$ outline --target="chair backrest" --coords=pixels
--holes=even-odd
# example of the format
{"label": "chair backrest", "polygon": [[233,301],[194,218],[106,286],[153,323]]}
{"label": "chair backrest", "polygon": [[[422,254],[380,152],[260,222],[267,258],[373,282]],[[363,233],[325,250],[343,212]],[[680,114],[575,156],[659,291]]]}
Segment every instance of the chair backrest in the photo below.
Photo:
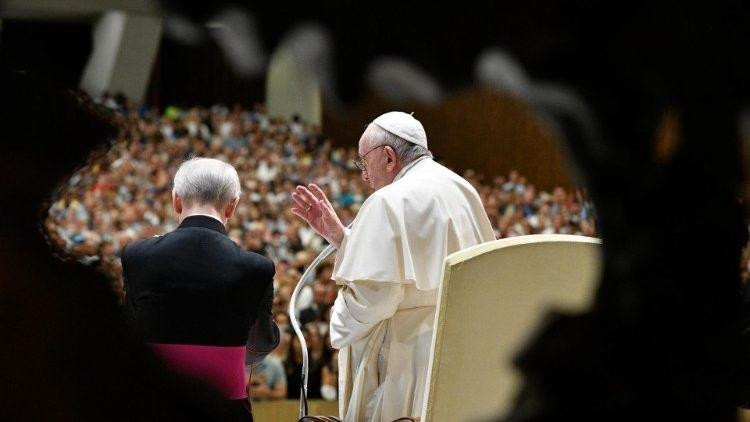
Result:
{"label": "chair backrest", "polygon": [[531,235],[493,241],[458,252],[446,257],[439,296],[426,390],[421,420],[432,422],[477,420],[499,415],[508,409],[518,388],[520,378],[510,360],[530,336],[548,309],[554,308],[567,311],[584,310],[592,301],[600,270],[600,240],[581,236],[563,235]]}

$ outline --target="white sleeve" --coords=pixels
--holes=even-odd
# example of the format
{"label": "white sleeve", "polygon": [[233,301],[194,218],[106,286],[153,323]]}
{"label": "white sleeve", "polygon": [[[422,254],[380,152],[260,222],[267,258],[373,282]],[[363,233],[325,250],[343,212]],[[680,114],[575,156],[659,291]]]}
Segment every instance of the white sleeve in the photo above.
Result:
{"label": "white sleeve", "polygon": [[399,304],[403,299],[404,295],[405,285],[400,283],[387,283],[371,281],[354,281],[341,288],[333,306],[331,317],[331,343],[334,348],[340,349],[349,345],[358,340],[367,336],[377,323],[391,317],[396,311]]}

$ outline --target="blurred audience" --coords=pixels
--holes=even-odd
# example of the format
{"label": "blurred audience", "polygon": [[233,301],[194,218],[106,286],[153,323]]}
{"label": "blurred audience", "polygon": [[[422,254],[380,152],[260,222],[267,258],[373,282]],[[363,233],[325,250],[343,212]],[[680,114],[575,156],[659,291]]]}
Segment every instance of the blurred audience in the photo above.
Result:
{"label": "blurred audience", "polygon": [[[248,381],[249,393],[253,400],[274,399],[282,399],[287,398],[288,392],[287,385],[287,381],[284,363],[287,359],[289,352],[290,334],[285,331],[281,333],[280,342],[276,349],[255,367],[248,364],[246,367],[246,373]],[[253,360],[249,357],[248,363]]]}

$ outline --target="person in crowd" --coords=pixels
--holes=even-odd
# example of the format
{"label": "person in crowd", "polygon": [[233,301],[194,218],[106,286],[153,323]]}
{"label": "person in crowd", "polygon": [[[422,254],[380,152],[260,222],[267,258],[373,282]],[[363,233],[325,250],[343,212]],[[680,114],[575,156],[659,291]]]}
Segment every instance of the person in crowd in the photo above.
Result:
{"label": "person in crowd", "polygon": [[246,367],[246,373],[248,381],[248,392],[253,400],[266,400],[285,399],[288,395],[286,374],[283,362],[287,359],[289,349],[290,337],[289,332],[281,331],[281,338],[277,347],[256,366],[253,368],[254,356],[247,356]]}

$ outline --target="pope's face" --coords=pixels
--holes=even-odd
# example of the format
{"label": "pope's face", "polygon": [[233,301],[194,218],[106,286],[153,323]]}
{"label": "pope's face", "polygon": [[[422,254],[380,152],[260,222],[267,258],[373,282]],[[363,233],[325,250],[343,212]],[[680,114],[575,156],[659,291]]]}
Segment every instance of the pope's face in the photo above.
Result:
{"label": "pope's face", "polygon": [[391,183],[394,177],[389,173],[388,157],[383,146],[371,146],[369,142],[365,139],[365,135],[363,135],[359,142],[358,154],[366,169],[362,173],[362,177],[364,181],[368,182],[370,186],[373,190],[377,190]]}

